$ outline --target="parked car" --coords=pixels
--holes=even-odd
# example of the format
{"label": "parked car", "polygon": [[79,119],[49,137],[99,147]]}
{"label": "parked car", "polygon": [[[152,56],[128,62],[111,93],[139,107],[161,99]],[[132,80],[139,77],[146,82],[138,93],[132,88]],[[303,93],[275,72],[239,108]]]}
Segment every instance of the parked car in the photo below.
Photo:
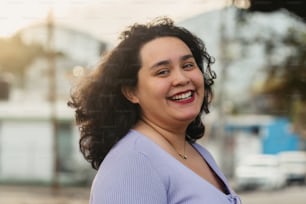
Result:
{"label": "parked car", "polygon": [[238,164],[234,174],[235,183],[237,190],[241,190],[257,188],[274,189],[278,189],[286,185],[286,177],[284,173],[280,168],[280,164],[277,155],[268,155],[260,154],[258,155],[251,155],[246,157],[242,162]]}
{"label": "parked car", "polygon": [[289,184],[293,182],[297,182],[304,183],[306,182],[306,152],[304,151],[285,151],[287,152],[283,152],[279,153],[280,163],[283,172],[284,170],[286,177],[287,184],[288,183]]}

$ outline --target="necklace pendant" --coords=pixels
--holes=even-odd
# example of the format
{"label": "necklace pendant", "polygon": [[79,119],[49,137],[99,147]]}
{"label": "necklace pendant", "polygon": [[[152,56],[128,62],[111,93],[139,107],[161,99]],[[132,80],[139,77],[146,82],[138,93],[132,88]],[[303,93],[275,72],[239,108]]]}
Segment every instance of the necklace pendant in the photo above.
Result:
{"label": "necklace pendant", "polygon": [[187,160],[187,156],[185,155],[183,155],[179,153],[179,155],[182,159]]}

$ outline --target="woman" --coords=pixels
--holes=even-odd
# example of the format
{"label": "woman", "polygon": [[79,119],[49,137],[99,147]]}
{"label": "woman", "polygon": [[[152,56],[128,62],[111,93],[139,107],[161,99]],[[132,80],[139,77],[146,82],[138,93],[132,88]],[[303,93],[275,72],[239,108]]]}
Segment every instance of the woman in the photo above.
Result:
{"label": "woman", "polygon": [[209,113],[208,106],[212,98],[211,86],[216,74],[210,69],[213,59],[208,54],[202,41],[185,29],[174,25],[171,19],[162,18],[145,25],[134,24],[121,34],[121,41],[103,61],[96,71],[73,93],[70,105],[76,109],[76,119],[81,131],[80,148],[85,157],[98,171],[93,183],[90,201],[93,204],[172,204],[185,203],[196,204],[211,203],[218,204],[239,203],[239,198],[232,190],[227,181],[206,149],[197,144],[196,140],[202,137],[205,129],[201,119],[201,113]]}

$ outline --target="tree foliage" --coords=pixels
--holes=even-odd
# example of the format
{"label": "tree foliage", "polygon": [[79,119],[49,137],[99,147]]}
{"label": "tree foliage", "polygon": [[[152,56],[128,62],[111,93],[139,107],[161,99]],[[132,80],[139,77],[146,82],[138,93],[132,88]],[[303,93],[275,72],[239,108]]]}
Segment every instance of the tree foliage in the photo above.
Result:
{"label": "tree foliage", "polygon": [[[283,63],[277,64],[268,64],[267,77],[260,94],[266,94],[271,100],[269,109],[273,114],[286,116],[293,120],[295,129],[298,133],[306,138],[306,32],[301,30],[293,29],[289,29],[287,35],[280,41],[290,52],[288,56],[284,59]],[[270,42],[266,44],[266,53],[270,56],[276,53],[277,46]]]}
{"label": "tree foliage", "polygon": [[3,73],[10,73],[12,74],[22,81],[24,80],[24,76],[27,68],[33,61],[34,59],[38,57],[46,54],[45,50],[43,49],[41,45],[35,44],[27,44],[23,42],[20,36],[21,35],[16,35],[9,38],[6,38],[0,39],[0,74]]}

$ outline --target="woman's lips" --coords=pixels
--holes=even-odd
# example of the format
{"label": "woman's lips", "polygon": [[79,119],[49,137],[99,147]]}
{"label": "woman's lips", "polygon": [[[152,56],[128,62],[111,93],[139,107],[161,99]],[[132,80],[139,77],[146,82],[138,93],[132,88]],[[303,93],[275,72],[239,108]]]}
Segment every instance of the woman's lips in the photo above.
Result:
{"label": "woman's lips", "polygon": [[195,97],[194,95],[194,91],[189,90],[189,91],[179,93],[174,95],[175,96],[168,97],[168,101],[169,100],[179,103],[183,103],[183,104],[192,102],[193,101]]}

